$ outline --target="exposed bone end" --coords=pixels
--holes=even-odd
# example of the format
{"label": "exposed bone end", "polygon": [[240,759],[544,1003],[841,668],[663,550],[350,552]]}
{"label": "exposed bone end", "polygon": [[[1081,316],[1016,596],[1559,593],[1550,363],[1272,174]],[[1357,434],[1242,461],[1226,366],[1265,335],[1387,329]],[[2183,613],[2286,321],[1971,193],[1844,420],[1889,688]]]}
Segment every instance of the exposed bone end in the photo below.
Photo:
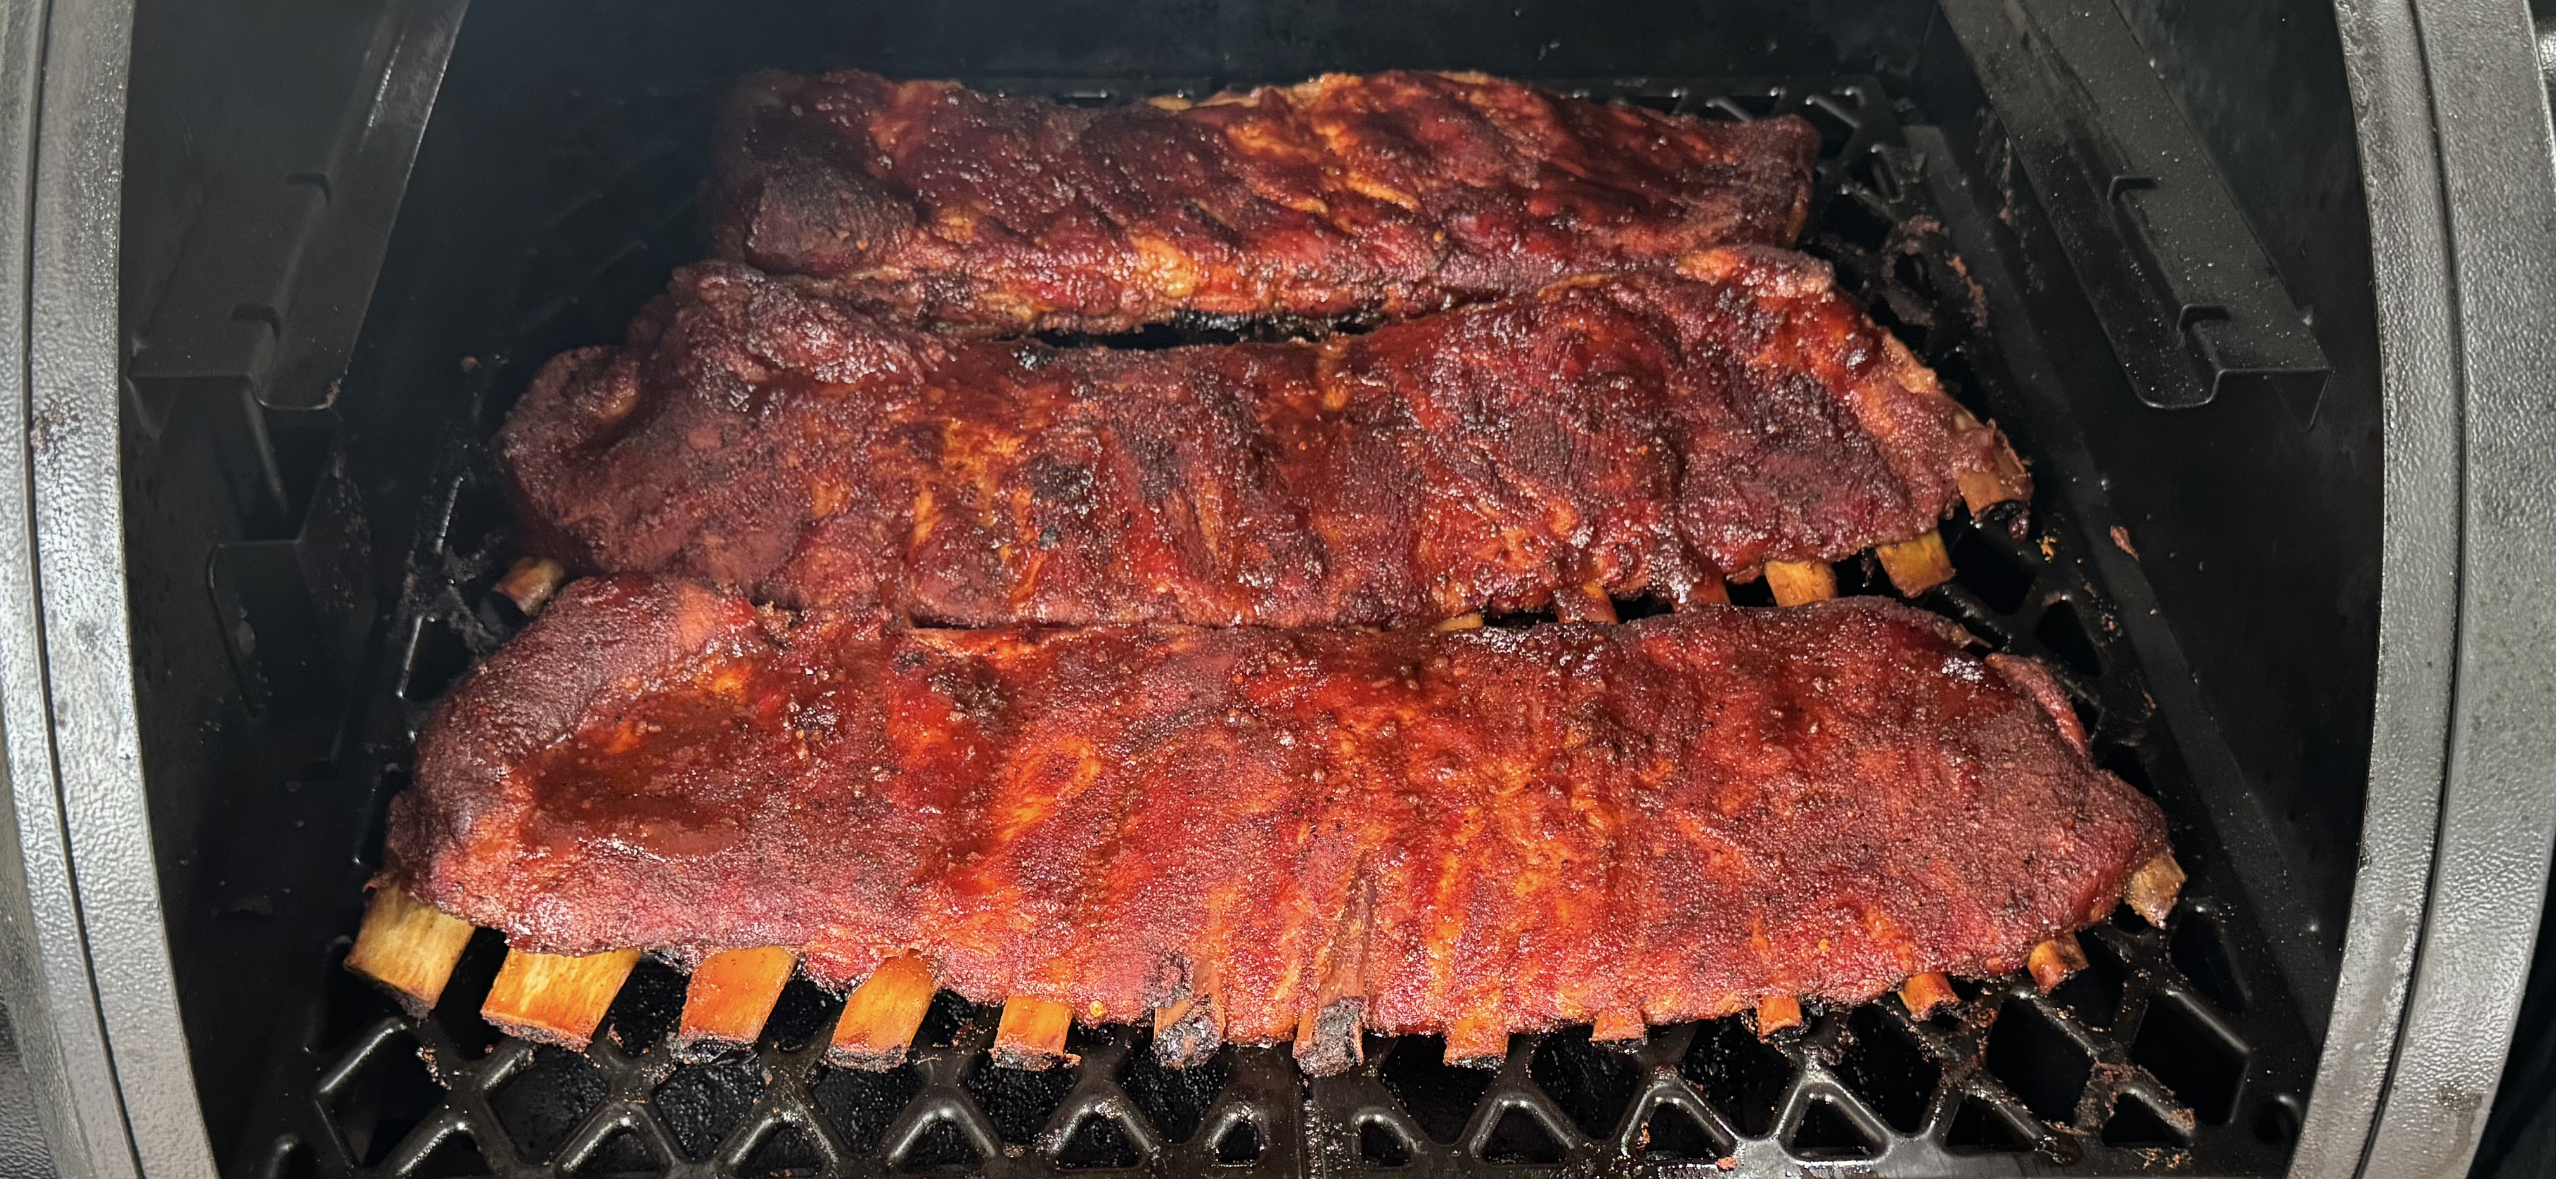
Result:
{"label": "exposed bone end", "polygon": [[1222,1046],[1223,1016],[1212,969],[1202,968],[1191,978],[1184,993],[1154,1011],[1154,1050],[1157,1060],[1170,1067],[1189,1067],[1207,1062]]}
{"label": "exposed bone end", "polygon": [[2054,990],[2071,974],[2087,967],[2088,961],[2081,945],[2073,934],[2063,934],[2036,945],[2028,955],[2027,968],[2038,989],[2044,993]]}
{"label": "exposed bone end", "polygon": [[1454,1021],[1447,1029],[1443,1060],[1451,1067],[1496,1068],[1507,1058],[1509,1029],[1492,1016],[1464,1016]]}
{"label": "exposed bone end", "polygon": [[1893,585],[1903,596],[1914,597],[1953,579],[1954,572],[1945,543],[1938,531],[1930,530],[1915,539],[1878,545],[1874,551]]}
{"label": "exposed bone end", "polygon": [[582,956],[548,955],[511,950],[482,1006],[482,1018],[511,1036],[581,1051],[588,1043],[640,955],[638,949],[623,949]]}
{"label": "exposed bone end", "polygon": [[1293,1052],[1300,1066],[1309,1076],[1341,1073],[1363,1061],[1362,1031],[1367,1007],[1363,965],[1374,900],[1374,880],[1370,876],[1349,900],[1325,956],[1313,1005],[1300,1015]]}
{"label": "exposed bone end", "polygon": [[798,954],[785,946],[726,951],[709,956],[695,969],[687,989],[686,1002],[672,1048],[676,1056],[691,1059],[755,1042],[795,968]]}
{"label": "exposed bone end", "polygon": [[1920,1021],[1939,1008],[1959,1001],[1948,977],[1940,972],[1929,972],[1910,977],[1899,990],[1899,995],[1911,1018]]}
{"label": "exposed bone end", "polygon": [[1756,1013],[1757,1033],[1761,1039],[1770,1037],[1783,1030],[1799,1026],[1804,1022],[1804,1015],[1798,999],[1790,995],[1767,996],[1759,1002]]}
{"label": "exposed bone end", "polygon": [[1629,1048],[1638,1046],[1647,1039],[1648,1029],[1647,1022],[1640,1009],[1628,1009],[1601,1012],[1596,1018],[1591,1034],[1592,1041],[1603,1046]]}
{"label": "exposed bone end", "polygon": [[434,1007],[473,934],[474,927],[466,921],[446,915],[393,885],[377,889],[370,900],[354,945],[344,962],[347,968],[389,989],[412,1017],[422,1017]]}
{"label": "exposed bone end", "polygon": [[886,959],[849,997],[837,1023],[825,1057],[830,1065],[873,1071],[889,1069],[903,1062],[927,1012],[936,986],[930,968],[913,955],[900,955]]}
{"label": "exposed bone end", "polygon": [[546,558],[523,557],[517,560],[496,584],[495,589],[514,603],[525,616],[530,617],[537,614],[565,580],[566,571],[559,562]]}
{"label": "exposed bone end", "polygon": [[1477,611],[1453,616],[1439,622],[1434,629],[1438,632],[1445,633],[1480,629],[1485,623],[1483,615]]}
{"label": "exposed bone end", "polygon": [[1591,582],[1556,597],[1556,614],[1563,621],[1580,621],[1612,624],[1619,621],[1619,615],[1613,601],[1601,583]]}
{"label": "exposed bone end", "polygon": [[1364,1062],[1362,1033],[1365,1004],[1363,997],[1341,997],[1300,1016],[1293,1052],[1300,1070],[1310,1076],[1338,1075]]}
{"label": "exposed bone end", "polygon": [[1060,1064],[1071,1065],[1076,1059],[1063,1049],[1074,1017],[1068,1004],[1018,994],[1006,1000],[990,1054],[995,1067],[1040,1071]]}
{"label": "exposed bone end", "polygon": [[[1987,469],[1964,469],[1956,473],[1957,487],[1969,511],[1976,517],[1994,504],[2029,500],[2031,484],[2028,470],[2003,434],[1992,430],[1991,452]],[[1965,411],[1955,416],[1955,427],[1965,431],[1983,428],[1979,421]]]}
{"label": "exposed bone end", "polygon": [[2123,897],[2129,905],[2152,925],[2162,928],[2176,903],[2187,876],[2169,852],[2160,854],[2144,864],[2133,873],[2124,889]]}
{"label": "exposed bone end", "polygon": [[1832,599],[1837,595],[1834,569],[1824,562],[1787,562],[1769,561],[1763,569],[1770,592],[1779,606],[1792,607]]}

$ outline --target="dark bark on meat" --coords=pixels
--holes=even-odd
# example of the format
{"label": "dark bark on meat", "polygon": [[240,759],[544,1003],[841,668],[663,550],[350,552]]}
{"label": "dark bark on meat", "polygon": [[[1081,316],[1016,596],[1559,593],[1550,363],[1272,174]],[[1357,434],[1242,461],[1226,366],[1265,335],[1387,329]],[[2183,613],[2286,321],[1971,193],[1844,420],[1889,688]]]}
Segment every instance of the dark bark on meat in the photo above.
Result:
{"label": "dark bark on meat", "polygon": [[1555,608],[1566,618],[1602,616],[1608,595],[1691,603],[1770,561],[1829,561],[1929,531],[1957,499],[1979,508],[2029,492],[2001,437],[1963,412],[1904,348],[1836,293],[1825,265],[1777,249],[1735,248],[1690,255],[1680,273],[1594,277],[1324,343],[1243,344],[1148,351],[1059,350],[1028,342],[955,341],[880,321],[792,282],[722,263],[686,270],[619,347],[570,352],[545,367],[498,439],[533,546],[590,572],[683,574],[786,607],[888,608],[931,623],[1409,624],[1466,614]]}
{"label": "dark bark on meat", "polygon": [[842,294],[884,314],[968,330],[1120,330],[1182,316],[1315,318],[1433,311],[1459,301],[1523,292],[1576,273],[1665,268],[1683,253],[1720,244],[1790,244],[1802,226],[1820,137],[1798,117],[1729,124],[1593,103],[1477,76],[1408,72],[1326,77],[1175,110],[1146,103],[1092,111],[850,71],[818,77],[763,75],[746,81],[728,103],[708,205],[717,256],[831,280]]}
{"label": "dark bark on meat", "polygon": [[1627,623],[1445,633],[1150,626],[917,632],[840,614],[785,618],[684,582],[605,578],[577,583],[437,708],[420,739],[415,785],[393,803],[383,880],[536,951],[571,953],[635,946],[691,959],[731,947],[793,946],[817,981],[846,986],[898,951],[919,953],[945,984],[976,1000],[1053,998],[1094,1022],[1127,1021],[1187,997],[1210,1001],[1225,1041],[1283,1043],[1344,1016],[1383,1032],[1530,1031],[1635,1010],[1655,1023],[1731,1014],[1775,995],[1857,1002],[1925,972],[1995,976],[2021,967],[2036,944],[2105,917],[2134,869],[2166,849],[2165,821],[2153,803],[2094,766],[2010,672],[1969,652],[1962,632],[1929,614],[1870,597],[1777,611],[1714,607]]}

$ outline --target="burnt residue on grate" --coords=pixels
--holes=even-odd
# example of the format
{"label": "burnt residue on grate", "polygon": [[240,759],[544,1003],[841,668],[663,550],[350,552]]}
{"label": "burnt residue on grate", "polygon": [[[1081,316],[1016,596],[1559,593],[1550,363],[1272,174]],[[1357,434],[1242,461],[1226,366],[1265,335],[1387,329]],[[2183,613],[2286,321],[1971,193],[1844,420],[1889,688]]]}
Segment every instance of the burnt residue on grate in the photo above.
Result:
{"label": "burnt residue on grate", "polygon": [[[1284,1047],[1228,1047],[1203,1067],[1171,1071],[1154,1062],[1144,1028],[1077,1029],[1074,1067],[1041,1073],[992,1069],[986,1055],[998,1011],[940,995],[909,1064],[881,1074],[826,1068],[820,1055],[841,1000],[795,981],[757,1047],[704,1063],[678,1063],[665,1042],[683,998],[683,977],[653,962],[634,973],[591,1050],[577,1055],[497,1037],[476,1015],[504,946],[483,930],[434,1013],[414,1021],[341,971],[284,1114],[254,1129],[254,1177],[840,1176],[919,1172],[1023,1175],[1123,1169],[1158,1175],[1721,1173],[1985,1174],[2276,1173],[2286,1166],[2309,1054],[2207,839],[2181,820],[2175,838],[2193,879],[2171,924],[2157,931],[2126,912],[2080,936],[2091,965],[2045,997],[2023,979],[1957,983],[1963,1002],[1916,1021],[1893,996],[1850,1010],[1814,1010],[1804,1027],[1761,1042],[1742,1018],[1655,1029],[1634,1052],[1594,1047],[1585,1028],[1517,1037],[1497,1071],[1449,1069],[1435,1039],[1369,1037],[1366,1063],[1341,1077],[1302,1078]],[[1549,84],[1603,98],[1727,119],[1803,113],[1824,131],[1821,182],[1804,248],[1835,263],[1842,282],[1985,419],[2002,403],[1996,343],[1947,229],[1924,200],[1926,159],[1907,148],[1879,84],[1851,79],[1792,85],[1623,81]],[[656,95],[572,122],[573,160],[602,173],[561,203],[555,238],[524,263],[517,330],[473,361],[482,422],[494,425],[534,367],[557,349],[606,338],[695,247],[688,221],[710,95]],[[1957,580],[1920,598],[1994,647],[2045,659],[2076,702],[2101,762],[2184,817],[2195,810],[2171,737],[2154,718],[2135,663],[2045,477],[2032,513],[1946,525]],[[512,532],[484,454],[459,453],[447,463],[438,535],[422,552],[404,604],[385,702],[415,722],[455,675],[524,621],[491,586],[513,554]],[[1889,593],[1870,557],[1839,567],[1841,593]],[[1232,325],[1099,342],[1123,347],[1234,337]],[[1074,98],[1113,102],[1138,96],[1076,82]],[[406,751],[389,750],[374,772],[395,783]],[[1033,79],[995,88],[1065,94]],[[1766,600],[1754,585],[1732,587],[1742,603]]]}

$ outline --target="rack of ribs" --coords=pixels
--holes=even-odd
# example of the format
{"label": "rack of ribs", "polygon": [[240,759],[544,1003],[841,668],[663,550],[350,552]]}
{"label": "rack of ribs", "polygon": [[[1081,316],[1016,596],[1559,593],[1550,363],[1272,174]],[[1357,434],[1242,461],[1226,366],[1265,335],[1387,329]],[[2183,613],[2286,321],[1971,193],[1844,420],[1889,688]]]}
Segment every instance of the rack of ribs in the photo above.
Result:
{"label": "rack of ribs", "polygon": [[[1688,255],[1675,273],[1595,276],[1323,342],[1244,343],[1149,350],[1057,349],[1032,341],[955,340],[882,321],[797,281],[715,262],[681,272],[620,345],[568,352],[544,368],[497,438],[531,546],[583,572],[682,574],[785,607],[886,608],[927,624],[1174,622],[1202,625],[1397,625],[1550,608],[1566,619],[1610,619],[1613,600],[1647,597],[1679,605],[1722,598],[1725,581],[1842,559],[1875,546],[1909,593],[1950,576],[1934,528],[1957,502],[1975,511],[2028,497],[2029,478],[1999,433],[1966,413],[1908,351],[1837,292],[1825,264],[1771,247],[1735,247]],[[1932,546],[1932,573],[1903,576],[1894,547]]]}
{"label": "rack of ribs", "polygon": [[1714,122],[1580,100],[1478,75],[1411,72],[1325,76],[1295,86],[1094,109],[983,94],[941,81],[898,82],[850,70],[816,77],[764,74],[747,80],[727,104],[707,204],[716,256],[775,271],[823,277],[870,309],[961,330],[1109,332],[1191,316],[1284,320],[1410,314],[1532,289],[1578,273],[1666,268],[1684,253],[1720,244],[1791,244],[1804,221],[1820,136],[1801,118]]}
{"label": "rack of ribs", "polygon": [[1318,1074],[1354,1064],[1362,1031],[1445,1034],[1451,1060],[1497,1059],[1511,1034],[1594,1020],[1601,1038],[1639,1038],[1646,1026],[1753,1010],[1770,1030],[1810,1000],[1858,1002],[1896,986],[1921,1013],[1951,974],[1993,976],[2027,966],[2049,986],[2082,960],[2070,935],[2127,900],[2160,919],[2178,881],[2157,806],[2088,760],[2084,735],[2053,679],[2029,660],[1972,653],[1964,632],[1931,614],[1869,596],[1782,610],[1710,606],[1627,622],[1448,632],[1126,626],[916,631],[868,615],[776,611],[684,581],[608,577],[571,584],[515,641],[470,672],[423,727],[412,787],[393,802],[380,894],[353,964],[381,978],[440,980],[460,950],[403,974],[389,928],[500,929],[513,947],[499,991],[594,976],[577,1020],[499,1019],[510,1030],[580,1045],[640,951],[697,966],[693,992],[766,978],[763,1012],[795,966],[822,986],[857,989],[834,1043],[853,1064],[895,1059],[935,985],[1006,1006],[1004,1039],[1028,1059],[1061,1051],[1065,1024],[1155,1020],[1157,1051],[1180,1064],[1228,1043],[1286,1042]]}

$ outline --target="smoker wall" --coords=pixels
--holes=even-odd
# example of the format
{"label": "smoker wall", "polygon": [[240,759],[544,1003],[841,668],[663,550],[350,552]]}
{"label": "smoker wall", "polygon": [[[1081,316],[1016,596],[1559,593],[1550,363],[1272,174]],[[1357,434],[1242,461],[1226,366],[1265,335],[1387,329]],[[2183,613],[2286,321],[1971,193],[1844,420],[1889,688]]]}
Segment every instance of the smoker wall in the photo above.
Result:
{"label": "smoker wall", "polygon": [[[36,167],[30,103],[8,129],[33,191],[26,242],[78,244],[79,199],[125,161],[121,331],[8,342],[32,357],[21,406],[52,411],[36,457],[84,455],[123,491],[136,736],[157,879],[122,894],[162,908],[185,1034],[121,1023],[118,1058],[155,1033],[181,1046],[216,1126],[254,1084],[258,1051],[330,981],[309,969],[311,939],[352,927],[351,892],[375,817],[345,800],[377,787],[333,781],[342,753],[385,732],[350,706],[383,645],[375,631],[403,585],[426,435],[336,400],[356,321],[412,295],[328,285],[325,261],[366,246],[355,224],[385,175],[403,178],[402,128],[354,112],[415,114],[439,71],[399,57],[448,36],[458,5],[418,5],[389,40],[367,5],[151,3],[133,19],[129,120],[78,119],[123,77],[121,6],[63,1],[52,6],[48,170]],[[2385,407],[2416,404],[2383,387],[2370,324],[2392,325],[2391,348],[2494,346],[2496,372],[2529,368],[2529,346],[2460,320],[2433,331],[2374,312],[2358,187],[2404,201],[2498,198],[2466,220],[2469,246],[2518,267],[2548,243],[2496,239],[2487,217],[2527,224],[2531,190],[2405,186],[2399,158],[2367,179],[2352,172],[2333,16],[2311,4],[2232,6],[2125,1],[2338,369],[2309,406],[2260,399],[2171,414],[2142,411],[2099,380],[2084,386],[2086,432],[2137,530],[2143,560],[2204,708],[2229,734],[2217,772],[2267,848],[2264,896],[2286,899],[2294,987],[2359,998],[2341,939],[2347,906],[2377,902],[2353,869],[2373,710],[2447,708],[2384,693],[2379,569],[2399,570],[2379,520],[2463,493],[2461,484],[2382,471],[2376,445]],[[1606,11],[1554,4],[1397,7],[1394,35],[1371,35],[1376,6],[998,5],[691,11],[696,29],[632,19],[625,6],[523,5],[484,9],[532,71],[597,72],[863,64],[902,73],[1147,73],[1169,78],[1284,79],[1326,68],[1448,64],[1530,74],[1869,70],[1913,82],[1947,41],[1925,4],[1633,5]],[[2393,116],[2431,128],[2413,6],[2345,3],[2367,136]],[[18,791],[57,784],[75,845],[82,802],[125,781],[79,757],[25,757],[48,723],[34,674],[18,676],[8,720]],[[2512,29],[2432,12],[2434,43],[2466,46],[2452,90],[2507,85]],[[262,282],[209,320],[164,321],[191,275],[237,271],[225,252],[256,262]],[[76,309],[63,274],[8,254],[8,280],[35,304]],[[2461,277],[2393,204],[2380,241],[2437,262],[2448,285],[2493,268],[2479,252]],[[94,342],[118,352],[131,379],[102,403],[95,385]],[[254,215],[279,188],[300,204],[300,237]],[[346,116],[312,127],[271,117],[281,96]],[[21,532],[68,554],[80,538],[44,531],[44,485]],[[105,1049],[47,1022],[71,1059]],[[2525,626],[2495,640],[2517,662],[2537,638]],[[127,911],[96,926],[105,937],[157,919]],[[135,860],[88,860],[101,890]],[[79,447],[104,417],[122,424],[103,449]],[[345,451],[320,443],[334,415],[353,431]],[[2414,608],[2448,618],[2434,579]],[[2391,828],[2431,829],[2418,811],[2387,813]],[[2406,956],[2382,954],[2360,966],[2402,975]],[[2492,617],[2518,617],[2525,594],[2489,602]],[[2488,529],[2526,530],[2523,510],[2486,519]],[[2475,304],[2529,319],[2526,298]],[[359,479],[346,464],[364,446],[378,462]],[[2380,299],[2411,279],[2381,267]],[[2438,574],[2440,552],[2404,553]],[[2497,1021],[2470,1025],[2490,1047]]]}

